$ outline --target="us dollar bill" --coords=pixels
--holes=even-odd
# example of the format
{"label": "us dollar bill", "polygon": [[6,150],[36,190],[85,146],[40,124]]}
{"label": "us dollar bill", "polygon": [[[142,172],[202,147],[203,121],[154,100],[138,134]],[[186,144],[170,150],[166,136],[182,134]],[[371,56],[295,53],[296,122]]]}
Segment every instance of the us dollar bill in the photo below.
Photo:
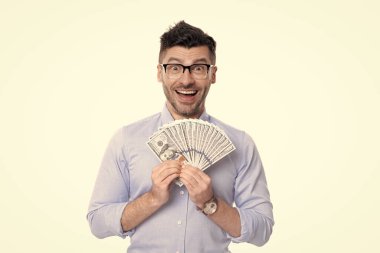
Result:
{"label": "us dollar bill", "polygon": [[[235,147],[224,131],[217,126],[209,122],[197,119],[183,119],[181,120],[176,120],[160,127],[149,139],[147,143],[160,161],[173,160],[179,160],[184,163],[189,164],[203,171],[236,149]],[[176,179],[176,184],[183,186],[182,182]]]}
{"label": "us dollar bill", "polygon": [[147,144],[148,144],[151,149],[161,161],[172,160],[177,160],[180,154],[178,147],[168,135],[165,131],[160,131],[160,132],[156,134],[151,137]]}

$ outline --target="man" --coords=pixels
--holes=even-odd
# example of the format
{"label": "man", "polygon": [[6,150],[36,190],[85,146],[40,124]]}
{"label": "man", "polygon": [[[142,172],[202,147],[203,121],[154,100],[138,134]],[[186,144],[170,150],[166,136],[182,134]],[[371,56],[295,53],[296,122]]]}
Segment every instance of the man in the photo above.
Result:
{"label": "man", "polygon": [[[100,238],[116,235],[124,238],[128,236],[132,239],[127,252],[133,253],[148,252],[188,252],[192,253],[209,252],[228,252],[229,242],[246,242],[261,246],[267,242],[272,232],[273,222],[272,208],[267,187],[265,175],[257,149],[251,138],[244,132],[233,128],[207,114],[205,110],[205,101],[210,87],[216,80],[215,52],[216,44],[213,38],[199,29],[181,21],[161,36],[161,45],[157,70],[157,78],[161,82],[167,100],[162,112],[122,128],[114,135],[107,149],[101,165],[93,193],[87,217],[93,234]],[[169,160],[159,163],[157,158],[146,143],[151,135],[161,126],[172,121],[186,118],[198,118],[216,125],[224,131],[237,149],[204,171],[177,160]],[[181,187],[173,183],[178,178],[185,184]]]}

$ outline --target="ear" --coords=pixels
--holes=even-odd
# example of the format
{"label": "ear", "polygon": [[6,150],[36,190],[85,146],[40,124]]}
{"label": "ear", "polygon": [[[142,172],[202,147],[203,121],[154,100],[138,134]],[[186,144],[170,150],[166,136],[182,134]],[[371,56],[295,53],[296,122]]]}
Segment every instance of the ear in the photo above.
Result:
{"label": "ear", "polygon": [[215,65],[212,69],[211,78],[211,82],[212,84],[216,82],[216,74],[217,68]]}
{"label": "ear", "polygon": [[161,65],[158,64],[157,67],[157,80],[158,82],[162,82],[162,69]]}

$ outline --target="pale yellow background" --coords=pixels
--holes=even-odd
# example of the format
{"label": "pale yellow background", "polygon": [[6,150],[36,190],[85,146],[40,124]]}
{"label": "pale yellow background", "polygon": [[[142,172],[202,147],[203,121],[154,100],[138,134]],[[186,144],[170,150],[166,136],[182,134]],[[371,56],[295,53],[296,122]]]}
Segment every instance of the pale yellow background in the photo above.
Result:
{"label": "pale yellow background", "polygon": [[290,252],[295,253],[346,252],[380,252],[379,240],[380,118],[380,79],[379,68],[380,48],[379,23],[380,4],[376,0],[348,1],[248,1],[164,1],[96,1],[0,0],[0,252],[92,252],[125,252],[130,239],[109,238],[101,241],[91,235],[85,217],[88,203],[101,158],[109,139],[117,128],[161,110],[165,98],[155,78],[159,37],[171,24],[182,19],[209,32],[218,41],[217,56],[218,74],[216,83],[210,91],[207,107],[209,113],[250,133],[258,145],[265,167],[273,201],[276,224],[273,235],[268,244],[261,248],[246,244],[231,245],[232,252]]}

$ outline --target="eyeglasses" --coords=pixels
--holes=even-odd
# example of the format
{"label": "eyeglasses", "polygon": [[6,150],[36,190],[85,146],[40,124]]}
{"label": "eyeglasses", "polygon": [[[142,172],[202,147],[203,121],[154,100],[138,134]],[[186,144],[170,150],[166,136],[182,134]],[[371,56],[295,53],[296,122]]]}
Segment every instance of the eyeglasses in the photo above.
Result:
{"label": "eyeglasses", "polygon": [[215,65],[205,64],[194,64],[189,66],[185,66],[181,64],[159,64],[163,67],[168,78],[172,79],[176,79],[181,77],[187,68],[194,79],[203,80],[201,79],[206,79],[208,74],[209,69]]}

